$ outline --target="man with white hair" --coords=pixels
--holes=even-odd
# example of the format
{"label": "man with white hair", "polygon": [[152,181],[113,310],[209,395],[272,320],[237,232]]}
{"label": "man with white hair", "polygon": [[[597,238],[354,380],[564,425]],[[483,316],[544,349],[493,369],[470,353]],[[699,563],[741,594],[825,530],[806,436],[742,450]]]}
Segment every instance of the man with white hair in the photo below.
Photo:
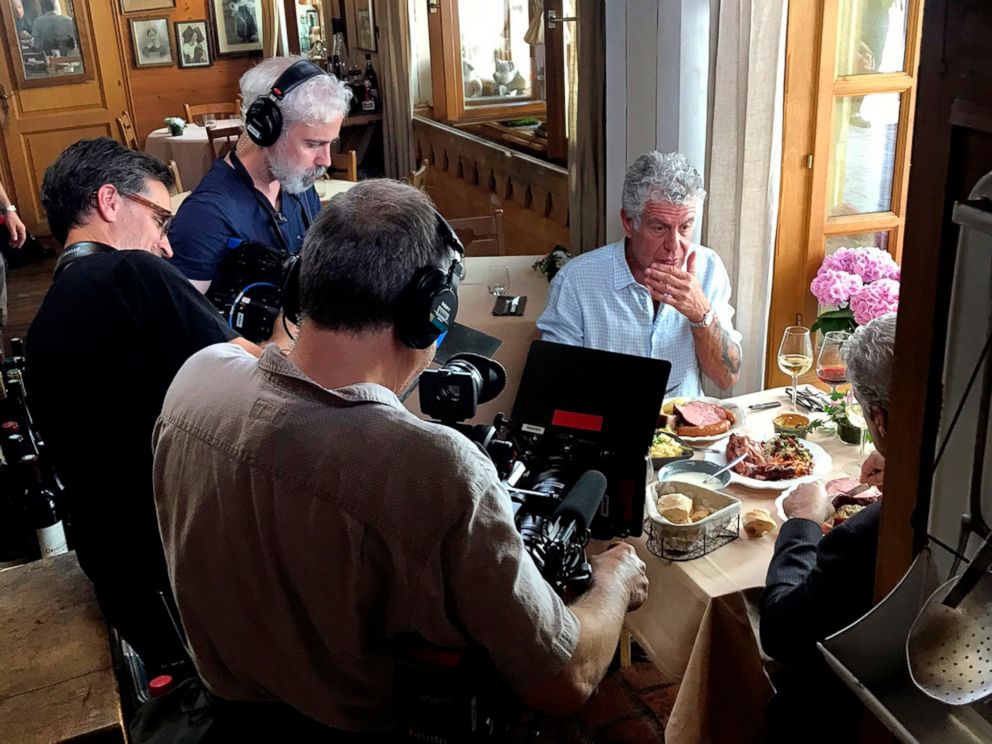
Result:
{"label": "man with white hair", "polygon": [[233,151],[217,162],[181,206],[168,236],[174,251],[173,264],[204,293],[217,273],[218,265],[228,251],[246,241],[260,243],[290,255],[299,252],[306,231],[321,207],[313,185],[331,163],[331,144],[338,138],[341,124],[349,108],[350,91],[346,85],[302,57],[278,57],[265,60],[243,74],[240,86],[246,130]]}
{"label": "man with white hair", "polygon": [[[834,512],[830,496],[820,482],[801,485],[785,501],[782,507],[788,519],[780,529],[761,601],[760,628],[762,650],[789,668],[775,683],[778,694],[769,711],[769,726],[773,734],[772,741],[792,741],[796,730],[789,720],[807,715],[800,710],[805,699],[819,707],[825,699],[835,700],[844,689],[824,666],[815,644],[862,616],[873,604],[874,573],[881,502],[871,504],[823,535],[820,527]],[[857,329],[842,349],[854,395],[862,407],[876,449],[861,466],[861,481],[883,488],[890,386],[897,315],[891,312]],[[814,741],[847,741],[860,720],[859,707],[853,703],[854,716],[842,716],[843,704],[831,704],[832,728]]]}
{"label": "man with white hair", "polygon": [[653,151],[641,155],[627,170],[623,188],[621,217],[626,239],[581,255],[567,263],[552,281],[546,307],[537,323],[544,340],[666,360],[673,363],[667,393],[688,397],[701,395],[702,374],[725,390],[737,382],[741,364],[740,333],[733,328],[730,279],[719,257],[711,249],[692,243],[693,228],[705,194],[701,177],[682,154]]}

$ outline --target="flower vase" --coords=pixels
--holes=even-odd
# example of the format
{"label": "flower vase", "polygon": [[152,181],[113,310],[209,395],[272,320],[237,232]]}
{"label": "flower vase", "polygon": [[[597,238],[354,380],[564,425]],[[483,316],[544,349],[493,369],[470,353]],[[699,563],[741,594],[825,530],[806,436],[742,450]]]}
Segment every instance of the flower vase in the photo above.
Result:
{"label": "flower vase", "polygon": [[169,128],[170,132],[170,136],[176,137],[182,135],[186,125],[171,125],[170,123]]}
{"label": "flower vase", "polygon": [[857,445],[861,444],[861,439],[863,435],[863,431],[861,428],[854,426],[845,418],[837,420],[837,433],[839,438],[844,442],[848,444]]}

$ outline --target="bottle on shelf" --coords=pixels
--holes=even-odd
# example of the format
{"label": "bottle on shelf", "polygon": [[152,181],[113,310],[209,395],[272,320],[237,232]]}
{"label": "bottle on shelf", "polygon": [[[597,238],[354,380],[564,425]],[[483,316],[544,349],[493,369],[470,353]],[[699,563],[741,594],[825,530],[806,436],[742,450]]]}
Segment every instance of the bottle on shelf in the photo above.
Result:
{"label": "bottle on shelf", "polygon": [[365,54],[366,63],[363,82],[364,86],[364,91],[361,105],[362,113],[368,114],[373,113],[377,113],[380,109],[380,96],[377,75],[372,64],[371,54],[367,53]]}
{"label": "bottle on shelf", "polygon": [[340,32],[334,32],[332,40],[331,62],[330,60],[329,70],[340,82],[346,82],[346,69],[342,60],[344,47],[343,34]]}
{"label": "bottle on shelf", "polygon": [[25,455],[21,460],[22,469],[28,473],[29,485],[25,493],[25,499],[29,515],[36,534],[41,557],[46,558],[68,552],[68,545],[63,524],[58,512],[54,493],[46,484],[44,470],[37,455]]}

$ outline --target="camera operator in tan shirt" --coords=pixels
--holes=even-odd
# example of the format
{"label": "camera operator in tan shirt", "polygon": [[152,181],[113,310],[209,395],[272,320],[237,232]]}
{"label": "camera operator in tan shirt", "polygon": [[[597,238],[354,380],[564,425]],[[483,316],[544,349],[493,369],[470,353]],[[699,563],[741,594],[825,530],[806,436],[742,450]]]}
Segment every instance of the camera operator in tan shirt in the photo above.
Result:
{"label": "camera operator in tan shirt", "polygon": [[624,615],[642,603],[648,590],[644,567],[629,545],[618,544],[592,560],[593,581],[583,595],[567,607],[540,575],[514,526],[510,499],[491,462],[461,433],[414,417],[396,398],[432,360],[436,343],[418,349],[408,339],[409,295],[426,266],[452,272],[455,255],[427,195],[402,183],[374,179],[361,182],[326,206],[306,237],[301,260],[299,338],[287,357],[270,345],[259,360],[220,344],[197,353],[180,371],[169,392],[155,434],[155,489],[159,522],[176,599],[198,670],[211,690],[226,700],[279,701],[325,726],[353,732],[387,731],[395,727],[393,641],[411,632],[441,647],[481,647],[523,702],[547,713],[564,714],[578,708],[598,685],[614,653]]}

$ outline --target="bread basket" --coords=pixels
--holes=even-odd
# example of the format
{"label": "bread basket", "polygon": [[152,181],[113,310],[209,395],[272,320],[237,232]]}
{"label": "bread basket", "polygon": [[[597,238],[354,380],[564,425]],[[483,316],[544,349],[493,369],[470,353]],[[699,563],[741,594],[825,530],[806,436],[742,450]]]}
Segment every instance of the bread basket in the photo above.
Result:
{"label": "bread basket", "polygon": [[[688,561],[705,555],[740,536],[741,501],[737,498],[705,487],[673,480],[654,483],[649,489],[645,501],[646,518],[644,523],[648,550],[660,558],[675,561]],[[714,509],[714,513],[696,522],[688,524],[673,524],[659,515],[656,503],[658,496],[669,493],[681,493],[691,498],[695,507],[704,506]]]}

